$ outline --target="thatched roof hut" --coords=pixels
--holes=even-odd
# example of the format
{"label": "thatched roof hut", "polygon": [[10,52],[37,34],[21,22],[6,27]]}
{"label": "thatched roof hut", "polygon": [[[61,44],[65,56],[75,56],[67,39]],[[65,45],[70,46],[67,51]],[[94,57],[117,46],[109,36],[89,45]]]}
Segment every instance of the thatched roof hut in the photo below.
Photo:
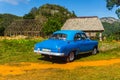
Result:
{"label": "thatched roof hut", "polygon": [[17,20],[13,22],[12,22],[10,26],[7,27],[4,33],[5,36],[12,36],[12,35],[16,36],[20,35],[31,36],[39,36],[42,29],[42,22],[37,20]]}
{"label": "thatched roof hut", "polygon": [[64,30],[81,30],[85,32],[86,32],[86,33],[89,37],[93,37],[96,36],[96,32],[99,32],[100,34],[100,36],[102,36],[101,32],[105,31],[104,30],[103,26],[100,20],[97,16],[91,16],[87,17],[81,17],[68,19],[65,23],[61,29]]}

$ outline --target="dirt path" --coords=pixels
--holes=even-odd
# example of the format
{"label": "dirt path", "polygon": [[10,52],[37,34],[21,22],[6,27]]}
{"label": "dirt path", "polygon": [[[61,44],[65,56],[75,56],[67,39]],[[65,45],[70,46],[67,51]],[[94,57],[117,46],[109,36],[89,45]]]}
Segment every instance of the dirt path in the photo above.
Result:
{"label": "dirt path", "polygon": [[1,65],[0,66],[0,75],[4,76],[9,75],[15,75],[24,74],[26,70],[27,71],[32,70],[37,69],[35,70],[44,69],[52,68],[65,69],[75,69],[76,67],[87,66],[108,66],[116,63],[120,63],[120,59],[113,59],[109,60],[105,60],[93,61],[87,61],[81,62],[83,61],[79,62],[73,62],[65,64],[46,64],[32,63],[27,63],[29,62],[25,63],[27,62],[23,63],[17,64],[13,66],[7,65],[9,64]]}

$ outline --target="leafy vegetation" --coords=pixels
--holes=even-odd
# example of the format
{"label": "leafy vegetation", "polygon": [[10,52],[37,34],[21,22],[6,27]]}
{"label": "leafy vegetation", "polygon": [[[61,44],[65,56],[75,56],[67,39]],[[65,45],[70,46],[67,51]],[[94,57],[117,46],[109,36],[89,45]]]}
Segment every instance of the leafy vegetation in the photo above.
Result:
{"label": "leafy vegetation", "polygon": [[42,13],[41,12],[42,15],[47,17],[47,19],[48,19],[43,28],[43,30],[45,34],[45,35],[49,35],[55,31],[58,30],[60,30],[63,25],[67,19],[72,17],[76,17],[76,15],[75,14],[70,12],[66,9],[63,7],[57,5],[53,5],[48,4],[44,5],[39,9]]}
{"label": "leafy vegetation", "polygon": [[35,16],[33,14],[29,13],[30,14],[25,14],[23,17],[23,19],[35,19]]}
{"label": "leafy vegetation", "polygon": [[62,21],[57,18],[49,18],[47,22],[45,23],[43,28],[42,31],[44,31],[45,35],[49,35],[54,32],[61,29],[61,27],[63,23],[61,22]]}
{"label": "leafy vegetation", "polygon": [[115,22],[111,24],[106,22],[101,23],[103,24],[105,31],[104,30],[103,37],[104,35],[107,39],[108,40],[120,40],[120,23],[119,22]]}
{"label": "leafy vegetation", "polygon": [[120,19],[120,7],[119,9],[120,4],[120,0],[106,0],[107,4],[106,7],[110,10],[114,9],[113,8],[113,7],[117,7],[116,12],[117,15]]}

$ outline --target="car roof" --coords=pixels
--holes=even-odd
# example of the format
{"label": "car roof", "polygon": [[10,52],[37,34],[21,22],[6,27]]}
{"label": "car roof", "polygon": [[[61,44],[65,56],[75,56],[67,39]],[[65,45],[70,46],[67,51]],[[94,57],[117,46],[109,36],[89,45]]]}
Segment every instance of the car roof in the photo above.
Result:
{"label": "car roof", "polygon": [[73,40],[74,39],[74,35],[77,33],[85,33],[83,31],[77,30],[60,30],[53,33],[54,34],[58,34],[56,33],[61,34],[59,33],[66,34],[67,35],[67,39],[65,40]]}

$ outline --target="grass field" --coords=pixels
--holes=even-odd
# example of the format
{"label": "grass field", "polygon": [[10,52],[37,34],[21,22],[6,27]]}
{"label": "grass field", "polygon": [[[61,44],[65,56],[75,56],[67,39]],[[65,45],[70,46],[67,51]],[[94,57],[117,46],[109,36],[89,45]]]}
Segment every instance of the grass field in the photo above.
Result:
{"label": "grass field", "polygon": [[[10,75],[4,76],[0,75],[0,80],[120,80],[120,63],[106,66],[81,66],[71,70],[57,69],[55,68],[41,69],[35,70],[37,69],[31,70],[26,70],[24,74],[16,75]],[[51,60],[47,60],[42,57],[43,56],[37,55],[33,52],[34,44],[43,40],[38,39],[34,40],[35,39],[20,39],[16,40],[16,39],[11,40],[3,39],[1,40],[0,41],[0,65],[7,64],[7,65],[16,66],[22,66],[18,64],[22,62],[36,63],[47,64],[53,64],[53,62],[57,63],[58,64],[66,64],[64,63],[59,63],[59,59],[57,60],[55,59]],[[100,52],[99,54],[95,55],[89,55],[91,54],[83,55],[79,55],[75,61],[74,62],[94,61],[99,60],[120,59],[120,43],[118,42],[112,41],[114,42],[109,42],[105,41],[107,42],[100,42],[99,46]]]}
{"label": "grass field", "polygon": [[[49,62],[41,59],[39,59],[43,56],[37,55],[33,52],[35,42],[36,43],[41,41],[43,40],[36,39],[38,40],[28,39],[21,39],[15,40],[17,39],[12,40],[8,40],[4,39],[5,40],[0,40],[0,64],[9,63],[25,62]],[[88,55],[90,54],[84,55],[80,55],[77,57],[79,58],[74,61],[92,60],[108,59],[115,58],[120,58],[120,43],[116,42],[101,42],[100,41],[99,46],[100,53],[96,55]]]}
{"label": "grass field", "polygon": [[42,41],[38,39],[39,40],[31,40],[27,39],[13,40],[8,40],[4,39],[6,40],[1,40],[0,43],[0,64],[9,63],[24,62],[29,61],[30,62],[34,61],[32,62],[40,61],[37,59],[41,57],[39,56],[35,54],[34,54],[33,50],[34,48],[34,44],[37,42]]}

